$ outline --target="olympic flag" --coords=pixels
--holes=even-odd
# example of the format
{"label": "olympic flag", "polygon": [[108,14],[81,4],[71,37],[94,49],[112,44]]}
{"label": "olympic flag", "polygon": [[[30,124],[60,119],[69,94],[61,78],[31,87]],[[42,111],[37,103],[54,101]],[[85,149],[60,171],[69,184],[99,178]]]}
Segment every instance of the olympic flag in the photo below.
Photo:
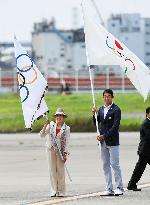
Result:
{"label": "olympic flag", "polygon": [[82,3],[82,8],[84,23],[84,27],[86,46],[87,62],[89,66],[92,65],[120,65],[120,66],[126,74],[127,76],[135,87],[144,98],[145,101],[146,99],[150,89],[150,69],[132,52],[122,43],[110,33],[102,26],[98,15],[97,12],[92,3],[91,0],[83,0]]}
{"label": "olympic flag", "polygon": [[27,53],[23,48],[16,38],[14,40],[14,45],[16,61],[18,78],[20,94],[24,119],[25,123],[25,127],[31,129],[31,127],[35,120],[39,118],[40,116],[44,116],[45,114],[48,110],[48,108],[44,99],[44,95],[47,87],[47,82],[34,63]]}

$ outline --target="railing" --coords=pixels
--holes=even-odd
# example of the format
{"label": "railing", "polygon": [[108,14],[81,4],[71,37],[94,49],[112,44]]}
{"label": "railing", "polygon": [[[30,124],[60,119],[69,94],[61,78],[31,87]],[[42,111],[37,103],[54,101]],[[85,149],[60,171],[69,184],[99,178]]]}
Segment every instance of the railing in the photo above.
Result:
{"label": "railing", "polygon": [[[46,78],[48,83],[49,91],[55,93],[60,92],[62,84],[65,82],[69,84],[70,90],[72,92],[90,92],[91,88],[91,83],[89,77],[89,73],[87,69],[83,70],[63,70],[55,71],[55,74],[50,71],[47,74]],[[92,71],[93,81],[95,91],[103,90],[107,88],[110,88],[119,92],[135,92],[135,88],[134,87],[128,78],[122,73],[116,74],[113,77],[112,71],[110,72],[112,73],[108,72],[105,73],[103,69],[103,72]],[[17,74],[16,69],[12,70],[10,70],[4,71],[0,70],[0,92],[9,92],[9,91],[13,92],[17,92],[18,90],[18,85]]]}

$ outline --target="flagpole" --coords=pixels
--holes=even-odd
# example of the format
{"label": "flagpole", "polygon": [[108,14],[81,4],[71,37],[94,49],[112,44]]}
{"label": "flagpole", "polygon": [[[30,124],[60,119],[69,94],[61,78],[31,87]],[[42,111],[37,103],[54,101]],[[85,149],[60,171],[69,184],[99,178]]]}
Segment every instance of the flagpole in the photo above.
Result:
{"label": "flagpole", "polygon": [[[63,162],[64,160],[60,149],[59,148],[59,147],[55,138],[54,136],[53,138],[56,145],[60,156],[62,160]],[[66,170],[66,172],[70,181],[72,182],[72,179],[70,175],[67,167],[64,161],[64,165],[64,166]],[[49,123],[49,138],[50,136],[50,121]],[[48,120],[47,112],[45,116],[46,120]]]}
{"label": "flagpole", "polygon": [[[96,107],[95,100],[94,89],[92,76],[91,69],[90,65],[88,66],[89,70],[90,78],[91,85],[91,89],[93,102],[93,106]],[[101,135],[100,134],[98,126],[97,113],[96,111],[95,113],[94,117],[95,115],[96,124],[97,136]],[[100,141],[99,144],[100,146]]]}
{"label": "flagpole", "polygon": [[[87,64],[89,71],[91,85],[91,89],[93,102],[93,106],[96,107],[95,100],[94,89],[92,76],[91,71],[91,67],[89,62],[89,58],[87,46],[86,40],[86,36],[85,34],[85,38],[86,50]],[[96,111],[94,115],[95,116],[96,124],[96,126],[97,136],[101,135],[100,134],[98,126],[97,113]],[[86,29],[85,25],[84,16],[83,6],[81,2],[82,13],[83,15],[84,32],[86,33]],[[98,141],[99,147],[100,145],[100,141]]]}

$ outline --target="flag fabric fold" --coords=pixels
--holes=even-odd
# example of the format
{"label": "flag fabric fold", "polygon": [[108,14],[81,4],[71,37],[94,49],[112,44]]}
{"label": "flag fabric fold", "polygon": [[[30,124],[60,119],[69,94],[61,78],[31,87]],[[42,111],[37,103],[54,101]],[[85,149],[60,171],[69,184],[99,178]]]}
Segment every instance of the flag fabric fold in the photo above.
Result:
{"label": "flag fabric fold", "polygon": [[150,69],[132,52],[122,43],[104,28],[101,24],[101,22],[97,13],[97,12],[92,3],[91,0],[82,0],[82,8],[84,23],[84,27],[86,47],[87,60],[88,66],[91,65],[120,65],[120,66],[126,74],[127,76],[138,91],[144,98],[144,100],[146,100],[150,89]]}
{"label": "flag fabric fold", "polygon": [[31,128],[31,127],[35,120],[39,118],[40,116],[44,116],[47,111],[48,113],[48,108],[44,99],[44,95],[47,87],[47,82],[32,60],[30,57],[15,37],[14,41],[14,45],[16,61],[17,70],[19,86],[21,100],[24,119],[26,128]]}

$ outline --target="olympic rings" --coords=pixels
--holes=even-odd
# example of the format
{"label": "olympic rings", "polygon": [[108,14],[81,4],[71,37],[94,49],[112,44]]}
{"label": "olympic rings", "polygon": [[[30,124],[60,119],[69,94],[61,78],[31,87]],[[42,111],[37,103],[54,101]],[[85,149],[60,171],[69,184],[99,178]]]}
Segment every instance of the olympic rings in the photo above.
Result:
{"label": "olympic rings", "polygon": [[[107,36],[106,40],[106,44],[109,49],[111,49],[116,56],[123,58],[126,63],[128,61],[132,63],[133,69],[134,71],[135,69],[135,64],[134,63],[130,58],[126,57],[125,56],[122,52],[118,51],[119,50],[113,47],[115,46],[110,46],[108,43],[109,36]],[[115,40],[115,43],[116,47],[120,49],[121,50],[123,50],[123,48],[118,41]],[[125,72],[126,73],[128,69],[128,68],[126,65]]]}
{"label": "olympic rings", "polygon": [[130,61],[131,62],[133,66],[133,70],[135,70],[135,66],[132,60],[126,57],[125,60],[126,61]]}
{"label": "olympic rings", "polygon": [[27,99],[29,95],[29,91],[27,87],[21,84],[20,87],[20,91],[21,93],[21,89],[24,88],[26,89],[27,93],[26,97],[22,100],[22,103]]}
{"label": "olympic rings", "polygon": [[18,77],[19,75],[20,74],[20,75],[23,79],[22,83],[23,81],[23,84],[19,84],[19,89],[21,93],[21,89],[24,88],[26,89],[27,93],[26,97],[21,101],[22,103],[26,101],[25,100],[28,98],[29,94],[29,91],[27,87],[25,85],[25,78],[22,73],[19,73],[18,72]]}
{"label": "olympic rings", "polygon": [[118,57],[122,57],[120,52],[118,52],[115,48],[110,46],[108,43],[108,39],[109,37],[107,35],[106,44],[108,47],[109,48],[113,50],[114,54],[118,56]]}
{"label": "olympic rings", "polygon": [[126,67],[124,72],[127,73],[127,69],[129,68]]}
{"label": "olympic rings", "polygon": [[114,50],[114,48],[110,46],[109,47],[108,40],[109,37],[107,35],[106,44],[108,47],[109,48],[113,50]]}
{"label": "olympic rings", "polygon": [[23,82],[22,80],[23,84],[19,84],[19,86],[22,85],[24,86],[25,82],[25,78],[23,74],[18,72],[17,71],[18,77],[18,82],[19,80],[19,75],[23,78]]}
{"label": "olympic rings", "polygon": [[114,54],[118,56],[118,57],[122,57],[121,53],[117,51],[115,50],[117,49],[113,49]]}
{"label": "olympic rings", "polygon": [[27,56],[29,58],[31,62],[31,66],[26,70],[20,69],[17,67],[17,69],[21,72],[29,72],[27,71],[31,70],[32,66],[33,68],[33,63],[32,59],[27,55],[29,54],[20,54],[16,59],[16,64],[17,66],[17,61],[20,57],[25,56]]}
{"label": "olympic rings", "polygon": [[[27,82],[26,83],[24,78],[23,75],[21,75],[21,73],[18,74],[18,77],[20,81],[24,84],[31,84],[37,80],[37,74],[38,76],[36,69],[34,67],[30,66],[26,66],[21,69],[24,70],[27,68],[32,68],[34,71],[36,76],[35,77],[32,81]],[[24,83],[22,80],[20,76],[22,76],[23,77],[24,81]]]}

